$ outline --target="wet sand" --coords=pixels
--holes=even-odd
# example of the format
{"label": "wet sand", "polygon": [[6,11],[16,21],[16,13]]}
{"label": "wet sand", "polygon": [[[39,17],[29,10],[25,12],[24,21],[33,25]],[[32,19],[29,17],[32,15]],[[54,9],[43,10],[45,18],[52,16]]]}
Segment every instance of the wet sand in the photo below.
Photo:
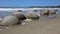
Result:
{"label": "wet sand", "polygon": [[43,18],[45,19],[35,20],[30,23],[24,25],[20,25],[12,26],[6,31],[4,31],[0,32],[0,34],[60,34],[60,16],[56,17],[58,18],[51,19],[47,19]]}

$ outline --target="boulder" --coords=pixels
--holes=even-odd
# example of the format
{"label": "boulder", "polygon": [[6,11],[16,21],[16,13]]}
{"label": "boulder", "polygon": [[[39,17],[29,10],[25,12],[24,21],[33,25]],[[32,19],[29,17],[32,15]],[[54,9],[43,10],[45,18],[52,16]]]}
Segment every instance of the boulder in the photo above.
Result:
{"label": "boulder", "polygon": [[42,10],[40,13],[41,16],[48,16],[49,15],[49,11],[47,10]]}
{"label": "boulder", "polygon": [[13,25],[18,23],[20,21],[16,18],[18,17],[12,16],[7,16],[5,17],[3,18],[5,19],[2,19],[1,25]]}
{"label": "boulder", "polygon": [[39,19],[39,16],[35,13],[27,13],[26,16],[26,18],[31,19]]}
{"label": "boulder", "polygon": [[54,10],[49,10],[49,14],[56,14],[56,11]]}
{"label": "boulder", "polygon": [[16,16],[19,20],[25,20],[26,19],[25,15],[21,12],[16,12],[12,14],[12,16]]}
{"label": "boulder", "polygon": [[0,23],[2,19],[0,17]]}

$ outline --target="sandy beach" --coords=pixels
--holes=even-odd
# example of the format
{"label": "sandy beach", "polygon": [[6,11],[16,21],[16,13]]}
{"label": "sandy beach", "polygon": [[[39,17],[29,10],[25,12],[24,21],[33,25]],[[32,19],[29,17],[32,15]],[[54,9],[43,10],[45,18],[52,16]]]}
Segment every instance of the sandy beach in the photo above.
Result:
{"label": "sandy beach", "polygon": [[39,20],[34,20],[30,23],[23,25],[18,25],[9,27],[9,29],[5,31],[0,32],[0,34],[60,34],[60,15],[55,18],[53,19],[48,19],[44,18]]}

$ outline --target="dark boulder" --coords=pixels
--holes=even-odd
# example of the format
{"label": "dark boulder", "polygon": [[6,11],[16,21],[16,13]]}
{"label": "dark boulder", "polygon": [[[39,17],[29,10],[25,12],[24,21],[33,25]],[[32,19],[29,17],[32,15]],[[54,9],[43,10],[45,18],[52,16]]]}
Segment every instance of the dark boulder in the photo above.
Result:
{"label": "dark boulder", "polygon": [[21,12],[16,12],[12,14],[12,16],[16,16],[19,20],[25,20],[26,19],[25,15]]}

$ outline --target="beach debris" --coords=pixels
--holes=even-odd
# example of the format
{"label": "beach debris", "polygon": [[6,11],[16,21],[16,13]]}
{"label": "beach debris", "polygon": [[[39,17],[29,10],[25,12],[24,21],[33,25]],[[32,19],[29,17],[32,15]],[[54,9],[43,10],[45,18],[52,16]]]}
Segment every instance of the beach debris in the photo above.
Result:
{"label": "beach debris", "polygon": [[19,21],[23,23],[21,24],[24,25],[32,22],[32,19],[26,19],[22,21]]}
{"label": "beach debris", "polygon": [[7,16],[2,20],[1,25],[13,25],[18,23],[20,21],[16,18],[18,17],[12,16]]}

